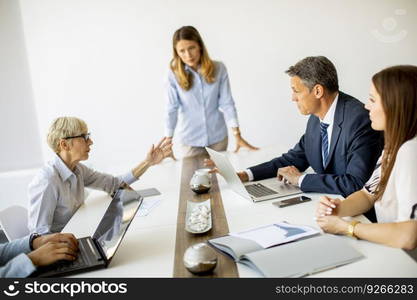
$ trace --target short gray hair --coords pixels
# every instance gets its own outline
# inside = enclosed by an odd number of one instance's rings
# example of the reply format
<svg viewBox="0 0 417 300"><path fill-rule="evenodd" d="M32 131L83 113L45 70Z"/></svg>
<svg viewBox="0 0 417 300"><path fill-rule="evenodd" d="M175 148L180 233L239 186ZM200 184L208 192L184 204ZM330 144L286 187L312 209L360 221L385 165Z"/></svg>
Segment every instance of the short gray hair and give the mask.
<svg viewBox="0 0 417 300"><path fill-rule="evenodd" d="M47 137L47 142L50 147L55 153L59 153L60 151L59 143L61 139L72 136L76 136L86 132L87 131L87 127L86 123L82 120L78 118L74 117L60 117L55 119L50 127Z"/></svg>
<svg viewBox="0 0 417 300"><path fill-rule="evenodd" d="M338 78L336 69L333 63L327 58L323 56L310 56L312 57L307 57L298 62L293 66L290 67L285 73L292 77L297 75L310 90L317 84L321 85L331 92L335 92L339 90L338 82Z"/></svg>

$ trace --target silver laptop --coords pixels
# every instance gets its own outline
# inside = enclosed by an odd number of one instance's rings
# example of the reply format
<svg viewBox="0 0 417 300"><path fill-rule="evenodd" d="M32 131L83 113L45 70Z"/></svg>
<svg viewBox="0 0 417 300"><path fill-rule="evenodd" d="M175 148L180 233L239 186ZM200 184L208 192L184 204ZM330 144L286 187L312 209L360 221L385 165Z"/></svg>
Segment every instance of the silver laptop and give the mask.
<svg viewBox="0 0 417 300"><path fill-rule="evenodd" d="M243 183L237 175L236 172L225 154L216 151L206 147L206 149L214 162L220 173L225 179L228 184L233 191L246 198L256 202L278 198L292 195L301 194L302 192L299 188L293 185L284 183L279 181L275 178L266 179L262 180Z"/></svg>

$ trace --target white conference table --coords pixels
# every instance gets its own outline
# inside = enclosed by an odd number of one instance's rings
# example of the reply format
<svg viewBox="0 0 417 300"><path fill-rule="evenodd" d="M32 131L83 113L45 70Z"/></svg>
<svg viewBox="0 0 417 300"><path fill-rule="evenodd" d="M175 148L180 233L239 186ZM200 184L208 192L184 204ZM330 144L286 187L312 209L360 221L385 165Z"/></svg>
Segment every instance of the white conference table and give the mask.
<svg viewBox="0 0 417 300"><path fill-rule="evenodd" d="M153 167L146 172L139 181L132 185L134 189L142 189L154 187L158 188L161 192L159 205L153 208L149 215L142 217L136 216L132 223L112 261L108 268L76 275L78 277L173 277L176 231L182 161L167 161ZM279 208L271 204L275 200L253 203L245 199L231 191L222 177L218 175L218 180L224 207L230 231L241 231L249 228L280 221L285 221L295 224L309 225L318 228L314 218L314 213L320 194L309 193L304 195L311 197L313 201L283 208ZM365 258L353 263L330 270L315 274L310 277L417 277L417 263L401 249L397 249L347 237L343 237L351 245L363 254ZM62 232L72 232L79 238L85 236L92 236L110 201L110 197L102 192L93 191L66 226ZM241 151L237 154L228 153L229 158L237 170L271 159L282 153L284 149L277 147L267 147L255 152ZM237 264L240 277L261 277L258 273L241 264ZM359 220L367 223L366 217L360 216Z"/></svg>

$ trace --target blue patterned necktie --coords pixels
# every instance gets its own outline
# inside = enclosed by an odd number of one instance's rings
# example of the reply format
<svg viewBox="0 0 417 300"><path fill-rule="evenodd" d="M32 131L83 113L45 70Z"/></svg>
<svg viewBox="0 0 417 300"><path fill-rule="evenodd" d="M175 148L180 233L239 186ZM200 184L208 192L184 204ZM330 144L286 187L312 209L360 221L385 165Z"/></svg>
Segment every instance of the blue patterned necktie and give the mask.
<svg viewBox="0 0 417 300"><path fill-rule="evenodd" d="M329 153L328 150L328 136L327 129L329 125L330 124L328 124L321 122L320 123L321 136L322 146L322 150L323 166L325 166L327 162Z"/></svg>

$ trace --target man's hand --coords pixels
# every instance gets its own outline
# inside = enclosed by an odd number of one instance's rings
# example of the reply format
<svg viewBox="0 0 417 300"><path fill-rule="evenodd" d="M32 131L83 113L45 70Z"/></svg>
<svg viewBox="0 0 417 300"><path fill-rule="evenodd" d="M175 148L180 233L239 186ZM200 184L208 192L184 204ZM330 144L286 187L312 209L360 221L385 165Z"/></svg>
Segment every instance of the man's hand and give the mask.
<svg viewBox="0 0 417 300"><path fill-rule="evenodd" d="M204 165L205 166L209 168L213 168L216 167L215 163L210 159L204 159L203 163Z"/></svg>
<svg viewBox="0 0 417 300"><path fill-rule="evenodd" d="M239 171L241 172L237 172L238 177L239 177L242 182L248 182L249 180L248 174L244 171Z"/></svg>
<svg viewBox="0 0 417 300"><path fill-rule="evenodd" d="M234 152L237 153L240 149L241 148L248 148L250 150L259 150L259 148L251 145L244 139L239 135L234 136L236 137L236 148Z"/></svg>
<svg viewBox="0 0 417 300"><path fill-rule="evenodd" d="M277 174L277 176L278 180L282 181L282 180L286 183L288 183L299 186L298 185L298 181L300 177L302 174L296 167L292 166L288 166L288 167L279 168Z"/></svg>
<svg viewBox="0 0 417 300"><path fill-rule="evenodd" d="M68 243L64 242L48 242L37 249L29 253L28 256L31 260L35 266L46 266L60 260L75 260L77 256L77 252L72 248L70 247Z"/></svg>
<svg viewBox="0 0 417 300"><path fill-rule="evenodd" d="M61 243L67 243L74 251L78 251L78 242L74 235L69 233L53 233L55 234L42 235L33 240L33 244L32 245L35 250L48 243L48 242Z"/></svg>
<svg viewBox="0 0 417 300"><path fill-rule="evenodd" d="M211 173L218 173L218 170L214 162L210 159L204 159L204 166L211 168L212 169L208 172ZM249 181L249 178L246 172L244 171L240 171L242 172L237 172L238 177L239 177L242 182L246 182Z"/></svg>
<svg viewBox="0 0 417 300"><path fill-rule="evenodd" d="M160 163L164 158L173 156L172 151L172 139L170 138L163 138L158 144L157 146L152 145L152 146L148 153L146 157L146 161L151 165L154 165Z"/></svg>

